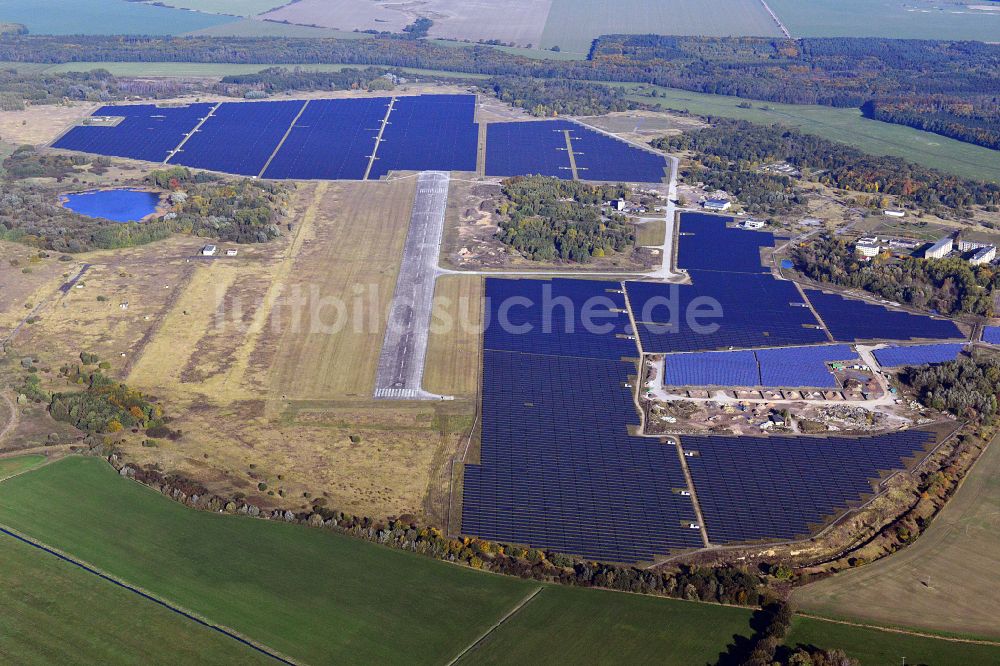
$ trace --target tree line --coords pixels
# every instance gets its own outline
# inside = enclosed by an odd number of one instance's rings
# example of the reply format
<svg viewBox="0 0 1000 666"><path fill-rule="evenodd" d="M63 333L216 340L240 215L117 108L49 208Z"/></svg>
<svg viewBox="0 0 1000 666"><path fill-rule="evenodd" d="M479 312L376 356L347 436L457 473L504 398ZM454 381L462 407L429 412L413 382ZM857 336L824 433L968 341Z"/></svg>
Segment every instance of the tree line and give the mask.
<svg viewBox="0 0 1000 666"><path fill-rule="evenodd" d="M506 179L502 185L503 200L497 210L500 218L497 236L501 242L534 261L547 261L558 260L583 263L631 248L635 242L634 226L618 213L601 214L601 206L605 201L625 196L629 190L623 185L609 185L597 186L550 177L534 176Z"/></svg>
<svg viewBox="0 0 1000 666"><path fill-rule="evenodd" d="M975 115L992 123L997 119L996 91L1000 89L1000 45L977 42L884 39L880 38L811 38L807 39L678 37L650 35L606 35L596 39L587 60L571 61L532 59L480 45L459 48L404 36L382 34L355 40L313 38L72 36L8 35L0 38L0 61L56 63L82 61L143 62L205 62L273 65L290 62L309 64L328 63L429 69L500 76L644 83L784 103L860 107L874 99L942 96L975 108ZM958 115L948 124L927 123L928 128L963 140L978 139L975 122Z"/></svg>
<svg viewBox="0 0 1000 666"><path fill-rule="evenodd" d="M792 259L796 269L812 280L865 290L887 300L904 303L922 309L932 309L947 315L970 314L992 317L994 292L1000 288L1000 274L988 265L973 266L959 258L937 259L924 259L909 257L893 262L882 258L867 262L858 259L850 246L840 238L828 236L807 245L794 248Z"/></svg>
<svg viewBox="0 0 1000 666"><path fill-rule="evenodd" d="M946 363L907 368L900 378L917 392L921 403L936 410L948 411L960 417L975 420L990 421L997 415L998 399L1000 392L1000 360L994 357L985 359L960 358Z"/></svg>
<svg viewBox="0 0 1000 666"><path fill-rule="evenodd" d="M918 209L946 216L953 212L961 216L968 216L973 205L995 210L1000 204L1000 185L958 177L893 157L869 155L852 147L779 125L766 125L720 118L709 118L712 126L654 140L651 146L664 151L691 151L696 165L691 175L713 182L735 181L749 193L750 200L759 199L766 200L775 192L783 192L786 196L776 201L790 201L796 195L782 177L759 172L761 167L773 162L787 162L802 172L802 177L831 187L878 196L892 195ZM758 176L744 176L744 172L758 172Z"/></svg>

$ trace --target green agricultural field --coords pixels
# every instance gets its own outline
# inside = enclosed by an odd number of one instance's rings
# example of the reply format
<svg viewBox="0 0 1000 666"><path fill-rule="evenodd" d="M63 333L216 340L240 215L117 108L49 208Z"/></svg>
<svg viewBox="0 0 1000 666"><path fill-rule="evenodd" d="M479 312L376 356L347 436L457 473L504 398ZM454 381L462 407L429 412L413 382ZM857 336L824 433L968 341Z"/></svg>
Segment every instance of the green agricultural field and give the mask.
<svg viewBox="0 0 1000 666"><path fill-rule="evenodd" d="M188 663L211 664L266 664L274 661L233 639L142 598L10 536L0 535L0 661L10 664L169 664Z"/></svg>
<svg viewBox="0 0 1000 666"><path fill-rule="evenodd" d="M645 86L639 89L632 84L618 84L638 91L629 98L646 103L661 104L665 109L687 111L698 115L734 118L760 123L778 123L795 127L827 139L847 144L872 154L896 156L929 167L971 178L1000 181L1000 151L993 150L907 127L863 118L859 110L820 106L779 104L719 95L705 94L676 89ZM656 90L657 96L652 96L651 90Z"/></svg>
<svg viewBox="0 0 1000 666"><path fill-rule="evenodd" d="M583 53L563 51L553 51L545 49L489 45L490 48L510 54L537 60L559 60L563 61L576 60L587 60L587 54ZM483 45L444 39L429 40L440 46L459 48L470 48Z"/></svg>
<svg viewBox="0 0 1000 666"><path fill-rule="evenodd" d="M176 35L232 21L233 17L202 13L121 0L0 0L0 18L6 22L22 23L33 34L121 34Z"/></svg>
<svg viewBox="0 0 1000 666"><path fill-rule="evenodd" d="M947 40L951 39L993 41L1000 39L1000 7L993 10L973 9L969 6L988 6L996 4L986 0L982 2L969 2L965 0L808 0L768 0L769 5L781 19L794 37L875 37L933 39Z"/></svg>
<svg viewBox="0 0 1000 666"><path fill-rule="evenodd" d="M0 483L0 524L8 526L266 646L305 662L443 663L462 654L468 663L527 663L559 660L576 663L620 661L674 664L712 663L736 636L749 634L750 610L595 590L557 587L479 572L303 526L190 510L116 474L105 461L95 458L67 458ZM160 654L157 645L170 645L166 658L184 662L183 649L202 652L201 662L232 661L225 641L213 644L192 620L187 627L170 622L169 611L27 545L16 553L18 542L0 534L0 635L20 637L0 642L0 654L31 654L39 640L51 643L42 660L58 660L58 649L83 655L85 663L106 662L99 650L122 646L127 653L129 636L141 636L146 642L135 651L136 661L148 663ZM793 640L833 647L843 646L874 664L899 646L916 662L935 658L959 644L797 618ZM1000 653L975 646L957 653L970 666L994 660ZM12 617L23 604L40 611L37 617ZM115 640L104 640L103 627L113 627Z"/></svg>
<svg viewBox="0 0 1000 666"><path fill-rule="evenodd" d="M11 458L0 458L0 480L23 472L39 465L45 461L45 457L40 455L27 455Z"/></svg>
<svg viewBox="0 0 1000 666"><path fill-rule="evenodd" d="M195 511L170 501L150 490L118 476L104 460L93 458L69 458L0 484L0 522L71 554L118 577L304 662L442 663L458 653L536 587L535 583L477 572L323 531L300 526Z"/></svg>
<svg viewBox="0 0 1000 666"><path fill-rule="evenodd" d="M536 663L607 664L611 663L681 665L715 663L735 635L747 635L750 610L600 591L561 587L546 587L513 617L494 632L463 659L461 663L476 664L529 664Z"/></svg>
<svg viewBox="0 0 1000 666"><path fill-rule="evenodd" d="M614 3L603 0L553 0L542 35L541 46L546 49L557 45L565 52L588 53L593 39L604 34L648 34L728 36L781 36L779 29L759 0L620 0Z"/></svg>
<svg viewBox="0 0 1000 666"><path fill-rule="evenodd" d="M931 631L970 634L1000 640L1000 582L996 570L996 555L1000 548L1000 439L996 439L987 449L961 487L921 537L914 544L889 557L866 566L844 572L796 590L794 599L803 608L822 615L860 618L869 623L916 627Z"/></svg>
<svg viewBox="0 0 1000 666"><path fill-rule="evenodd" d="M905 664L927 664L933 666L955 664L966 666L986 666L1000 663L1000 647L943 640L934 638L845 625L798 616L793 619L792 628L785 642L789 646L800 644L817 646L830 649L839 648L860 661L863 666L900 664L905 656Z"/></svg>

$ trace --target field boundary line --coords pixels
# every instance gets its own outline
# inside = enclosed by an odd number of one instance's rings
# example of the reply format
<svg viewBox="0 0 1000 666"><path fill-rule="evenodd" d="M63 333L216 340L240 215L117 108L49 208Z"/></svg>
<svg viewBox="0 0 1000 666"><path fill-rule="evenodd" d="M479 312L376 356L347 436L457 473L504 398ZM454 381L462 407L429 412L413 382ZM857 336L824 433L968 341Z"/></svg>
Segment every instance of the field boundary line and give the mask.
<svg viewBox="0 0 1000 666"><path fill-rule="evenodd" d="M453 666L468 654L473 651L489 637L493 632L504 624L543 591L544 587L540 586L530 593L489 628L473 642L464 649L456 656L448 662L446 666Z"/></svg>
<svg viewBox="0 0 1000 666"><path fill-rule="evenodd" d="M974 639L949 636L916 630L904 629L831 618L806 612L796 611L795 615L815 620L854 627L907 635L950 642L1000 647L1000 641L994 641L986 639Z"/></svg>
<svg viewBox="0 0 1000 666"><path fill-rule="evenodd" d="M264 174L283 145L298 121L303 114L310 101L309 99L306 99L298 112L290 124L279 142L267 160L258 174L256 178L263 178Z"/></svg>
<svg viewBox="0 0 1000 666"><path fill-rule="evenodd" d="M194 612L116 577L81 559L72 556L56 548L22 533L4 524L0 524L0 533L5 534L19 541L51 555L156 604L206 628L213 630L279 662L293 666L299 663L262 644L242 635L230 628L212 622Z"/></svg>

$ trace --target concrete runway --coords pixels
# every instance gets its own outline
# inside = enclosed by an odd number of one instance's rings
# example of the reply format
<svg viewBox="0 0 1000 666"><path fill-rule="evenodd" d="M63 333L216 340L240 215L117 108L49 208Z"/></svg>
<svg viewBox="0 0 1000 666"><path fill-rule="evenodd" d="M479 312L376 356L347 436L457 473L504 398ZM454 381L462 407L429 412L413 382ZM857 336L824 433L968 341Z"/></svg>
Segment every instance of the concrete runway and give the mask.
<svg viewBox="0 0 1000 666"><path fill-rule="evenodd" d="M376 375L374 397L385 399L438 399L442 397L422 391L421 385L432 313L434 289L448 195L450 176L447 172L422 172L417 177L417 186L399 274L396 285Z"/></svg>

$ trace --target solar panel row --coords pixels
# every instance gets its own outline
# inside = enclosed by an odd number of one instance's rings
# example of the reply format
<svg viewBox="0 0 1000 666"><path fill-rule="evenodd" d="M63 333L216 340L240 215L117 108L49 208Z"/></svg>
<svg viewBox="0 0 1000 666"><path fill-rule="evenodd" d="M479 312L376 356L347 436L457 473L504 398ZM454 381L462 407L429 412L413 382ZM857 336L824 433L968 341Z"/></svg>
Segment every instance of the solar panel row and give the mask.
<svg viewBox="0 0 1000 666"><path fill-rule="evenodd" d="M963 350L964 345L960 343L945 343L925 345L892 346L873 352L876 358L883 367L897 367L911 365L935 364L955 360Z"/></svg>
<svg viewBox="0 0 1000 666"><path fill-rule="evenodd" d="M863 340L960 339L965 337L954 322L901 311L891 310L885 307L816 290L805 290L806 295L836 340L847 342Z"/></svg>
<svg viewBox="0 0 1000 666"><path fill-rule="evenodd" d="M872 482L883 472L904 467L906 459L922 453L932 443L933 435L920 431L902 431L878 436L854 438L762 437L682 437L684 451L696 451L698 456L686 458L711 541L717 544L765 539L793 539L805 537L833 516L863 501L865 494L873 492Z"/></svg>

